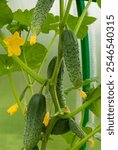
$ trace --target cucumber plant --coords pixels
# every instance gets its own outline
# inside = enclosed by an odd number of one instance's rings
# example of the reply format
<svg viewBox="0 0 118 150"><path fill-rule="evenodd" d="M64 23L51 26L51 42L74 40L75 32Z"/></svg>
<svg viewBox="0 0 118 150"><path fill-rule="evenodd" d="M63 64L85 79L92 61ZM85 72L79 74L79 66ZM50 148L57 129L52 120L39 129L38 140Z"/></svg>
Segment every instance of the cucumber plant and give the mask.
<svg viewBox="0 0 118 150"><path fill-rule="evenodd" d="M50 12L50 8L54 7L54 0L37 0L36 7L30 10L21 11L23 10L18 10L14 12L8 6L6 1L3 0L0 6L1 10L3 11L4 17L0 13L0 43L4 50L5 50L5 54L0 54L0 76L8 74L9 79L14 96L16 100L16 104L11 107L7 112L11 115L16 112L19 107L25 119L25 123L23 141L23 150L39 150L37 149L45 150L49 148L47 144L50 136L64 135L73 133L72 135L71 144L69 142L70 150L76 149L82 147L77 143L79 142L84 144L89 141L90 137L95 135L98 132L100 132L100 124L96 128L86 133L82 130L83 128L80 123L75 121L75 115L81 112L86 108L90 108L94 115L100 118L100 115L96 109L100 110L100 85L92 91L92 94L88 92L88 97L85 103L79 106L70 112L69 108L70 107L68 100L70 97L65 94L67 90L64 90L65 85L64 82L66 73L68 74L73 87L68 87L69 91L78 89L82 88L84 82L82 78L82 70L81 68L82 64L80 52L81 46L77 43L84 38L87 33L88 29L88 25L92 23L96 20L94 17L86 16L86 13L89 7L93 0L89 0L81 16L77 17L69 14L73 1L74 0L69 0L65 6L65 0L59 0L60 8L60 15L56 16ZM29 38L30 34L29 33L33 34L33 36L40 36L40 32L48 34L51 30L55 31L54 37L52 39L48 47L46 48L43 43L36 42L30 42ZM12 74L16 71L21 71L25 77L27 83L22 92L20 96L19 96L13 81ZM47 64L47 60L51 49L54 42L57 37L58 39L58 50L54 49L56 52L56 56L51 57L51 61ZM9 37L4 38L5 34L4 33L3 27L10 31L12 35ZM47 75L42 76L41 71L45 66ZM37 88L38 92L34 92L35 83L37 83ZM25 38L22 38L24 34L21 31L25 31L27 34ZM31 99L27 102L24 100L31 95ZM25 112L24 112L23 104L28 103L25 107ZM92 80L88 80L87 81L88 85L90 81L92 85ZM73 141L75 140L74 136L77 136L77 141ZM5 22L4 18L8 19ZM73 98L71 101L74 101L74 95ZM27 97L26 93L29 92ZM44 38L47 38L46 34ZM8 14L6 13L8 10Z"/></svg>

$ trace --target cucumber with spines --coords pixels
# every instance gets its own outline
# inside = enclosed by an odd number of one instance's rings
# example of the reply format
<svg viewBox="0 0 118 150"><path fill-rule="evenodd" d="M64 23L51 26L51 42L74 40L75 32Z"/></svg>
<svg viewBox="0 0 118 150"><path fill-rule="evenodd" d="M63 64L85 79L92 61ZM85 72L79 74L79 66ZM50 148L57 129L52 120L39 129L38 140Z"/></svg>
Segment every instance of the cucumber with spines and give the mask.
<svg viewBox="0 0 118 150"><path fill-rule="evenodd" d="M35 148L37 144L42 137L41 131L42 132L44 128L43 121L46 111L46 107L45 96L41 94L35 94L35 96L34 94L29 102L26 114L26 122L24 132L24 142L23 140L24 145L24 149L27 150L33 150L33 148Z"/></svg>
<svg viewBox="0 0 118 150"><path fill-rule="evenodd" d="M82 139L83 138L84 138L86 134L85 133L76 122L74 119L70 118L69 121L69 126L71 131L75 133L78 137Z"/></svg>
<svg viewBox="0 0 118 150"><path fill-rule="evenodd" d="M56 86L57 95L59 102L61 108L64 108L66 105L66 100L64 96L63 86L63 82L64 70L64 62L62 59L62 61L58 75Z"/></svg>
<svg viewBox="0 0 118 150"><path fill-rule="evenodd" d="M64 96L63 87L63 82L64 68L64 64L63 59L59 70L59 71L56 84L56 89L57 97L59 101L60 107L63 108L66 106L66 101ZM56 64L57 56L54 56L50 62L48 66L47 73L47 77L50 79L52 77L54 70Z"/></svg>
<svg viewBox="0 0 118 150"><path fill-rule="evenodd" d="M54 56L49 63L47 70L47 76L49 80L52 76L54 71L54 69L56 64L57 56Z"/></svg>
<svg viewBox="0 0 118 150"><path fill-rule="evenodd" d="M78 88L82 86L82 78L81 67L80 63L79 48L78 41L76 35L70 30L67 29L63 31L61 37L61 41L62 49L63 53L66 66L70 79L73 85Z"/></svg>
<svg viewBox="0 0 118 150"><path fill-rule="evenodd" d="M49 11L50 11L51 8L54 2L54 0L38 0L38 1L35 7L32 20L31 25L31 30L33 34L38 35L41 31L43 25L45 21Z"/></svg>

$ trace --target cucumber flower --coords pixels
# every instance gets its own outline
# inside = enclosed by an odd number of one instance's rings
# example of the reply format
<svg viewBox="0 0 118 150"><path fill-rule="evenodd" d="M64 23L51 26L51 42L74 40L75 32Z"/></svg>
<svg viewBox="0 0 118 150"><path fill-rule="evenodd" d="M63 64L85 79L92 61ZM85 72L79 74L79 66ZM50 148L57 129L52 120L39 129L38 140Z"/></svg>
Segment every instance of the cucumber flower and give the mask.
<svg viewBox="0 0 118 150"><path fill-rule="evenodd" d="M87 94L83 91L81 90L83 89L79 89L79 92L81 96L84 100L87 98Z"/></svg>
<svg viewBox="0 0 118 150"><path fill-rule="evenodd" d="M47 127L49 123L50 119L50 113L48 111L45 115L44 119L43 120L43 124Z"/></svg>
<svg viewBox="0 0 118 150"><path fill-rule="evenodd" d="M89 138L89 143L91 148L93 148L95 143L92 137L90 140Z"/></svg>
<svg viewBox="0 0 118 150"><path fill-rule="evenodd" d="M36 42L36 35L32 35L30 39L30 45L34 45Z"/></svg>
<svg viewBox="0 0 118 150"><path fill-rule="evenodd" d="M7 111L7 113L10 113L8 114L13 115L16 111L17 113L18 108L18 104L16 103L10 107Z"/></svg>
<svg viewBox="0 0 118 150"><path fill-rule="evenodd" d="M25 41L25 40L20 37L18 32L15 32L12 36L8 37L3 40L6 45L8 48L8 55L9 57L15 55L16 56L20 56L21 55L21 51L20 46L24 45Z"/></svg>

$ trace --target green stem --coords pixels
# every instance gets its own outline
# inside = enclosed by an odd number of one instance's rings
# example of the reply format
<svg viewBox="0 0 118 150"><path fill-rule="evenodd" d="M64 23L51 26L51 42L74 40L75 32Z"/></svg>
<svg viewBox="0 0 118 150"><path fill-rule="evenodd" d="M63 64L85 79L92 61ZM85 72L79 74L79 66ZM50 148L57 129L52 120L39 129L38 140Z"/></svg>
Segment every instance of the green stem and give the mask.
<svg viewBox="0 0 118 150"><path fill-rule="evenodd" d="M79 30L85 16L90 5L92 1L93 0L89 0L87 4L80 17L79 18L74 30L75 34L77 34Z"/></svg>
<svg viewBox="0 0 118 150"><path fill-rule="evenodd" d="M8 75L11 87L15 98L19 108L20 108L21 112L23 115L24 117L24 111L19 98L17 93L16 88L13 81L11 73L8 74Z"/></svg>
<svg viewBox="0 0 118 150"><path fill-rule="evenodd" d="M52 99L53 102L55 107L55 112L57 112L61 113L62 112L57 98L56 92L56 88L54 83L50 83L50 92Z"/></svg>
<svg viewBox="0 0 118 150"><path fill-rule="evenodd" d="M26 86L22 92L19 98L19 99L21 102L24 97L26 92L29 87L30 86Z"/></svg>
<svg viewBox="0 0 118 150"><path fill-rule="evenodd" d="M39 76L34 72L33 71L32 69L31 69L25 64L23 62L20 58L16 56L12 56L13 60L17 62L30 76L35 79L38 83L42 84L48 79L43 78Z"/></svg>
<svg viewBox="0 0 118 150"><path fill-rule="evenodd" d="M97 97L93 97L89 100L83 104L83 105L76 109L72 112L62 116L59 116L64 119L70 118L76 115L86 108L90 105L95 101L99 99L101 97L99 96L95 96Z"/></svg>
<svg viewBox="0 0 118 150"><path fill-rule="evenodd" d="M41 150L46 150L46 146L47 146L48 139L51 133L54 126L58 119L57 115L56 117L55 117L50 121L49 125L46 130L46 132L44 136L44 139L42 141Z"/></svg>
<svg viewBox="0 0 118 150"><path fill-rule="evenodd" d="M60 20L62 20L64 13L64 0L60 0Z"/></svg>
<svg viewBox="0 0 118 150"><path fill-rule="evenodd" d="M78 149L87 142L90 138L91 137L97 133L100 132L101 128L101 125L98 125L93 131L80 141L76 142L75 146L74 146L69 150L74 150Z"/></svg>
<svg viewBox="0 0 118 150"><path fill-rule="evenodd" d="M63 18L61 24L60 22L60 26L62 29L67 21L69 14L72 2L73 2L73 0L69 0L67 6L66 11Z"/></svg>
<svg viewBox="0 0 118 150"><path fill-rule="evenodd" d="M29 35L30 33L31 27L30 27L27 33L25 40L25 45L28 40Z"/></svg>
<svg viewBox="0 0 118 150"><path fill-rule="evenodd" d="M31 81L32 83L30 75L27 73L25 73L28 84L29 85L31 85ZM24 45L26 45L26 43L27 43L30 31L31 28L29 28L28 32L25 39L25 44ZM24 51L23 49L23 56L25 64L27 65L27 62ZM33 90L32 86L29 87L31 95L33 95Z"/></svg>
<svg viewBox="0 0 118 150"><path fill-rule="evenodd" d="M47 51L48 51L42 63L38 72L40 72L43 66L47 59L52 46L56 38L58 33L56 32L53 37L48 47L47 46Z"/></svg>
<svg viewBox="0 0 118 150"><path fill-rule="evenodd" d="M32 83L30 75L28 73L24 73L26 74L26 78L29 86L30 85L32 84ZM27 65L27 62L24 51L23 52L23 56L25 64ZM32 86L29 87L31 94L32 96L33 94L33 90Z"/></svg>

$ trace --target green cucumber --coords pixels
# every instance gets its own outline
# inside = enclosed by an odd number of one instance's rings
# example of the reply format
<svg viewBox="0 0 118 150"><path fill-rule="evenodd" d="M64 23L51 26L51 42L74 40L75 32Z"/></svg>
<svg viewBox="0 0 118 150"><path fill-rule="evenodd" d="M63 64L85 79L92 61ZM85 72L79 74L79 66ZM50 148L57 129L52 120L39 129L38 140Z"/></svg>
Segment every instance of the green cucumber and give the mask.
<svg viewBox="0 0 118 150"><path fill-rule="evenodd" d="M42 132L44 128L43 121L46 111L46 106L45 97L41 94L35 94L35 96L34 94L29 102L27 111L26 116L26 122L24 132L24 149L27 150L33 150L39 141L42 137L41 132Z"/></svg>
<svg viewBox="0 0 118 150"><path fill-rule="evenodd" d="M64 64L63 59L62 61L59 72L57 80L56 89L57 93L57 97L59 101L60 107L63 108L66 106L66 100L64 96L63 86L63 82L64 68Z"/></svg>
<svg viewBox="0 0 118 150"><path fill-rule="evenodd" d="M54 71L54 69L56 64L57 56L54 56L49 63L47 71L47 76L49 80L52 76Z"/></svg>
<svg viewBox="0 0 118 150"><path fill-rule="evenodd" d="M85 133L79 126L75 121L74 119L70 118L69 121L69 126L71 131L75 133L78 137L82 139L83 138L84 138L86 134Z"/></svg>
<svg viewBox="0 0 118 150"><path fill-rule="evenodd" d="M61 108L64 108L66 105L66 101L64 96L63 87L63 80L64 68L64 64L63 59L62 61L58 75L57 80L56 87L57 97ZM47 73L47 77L50 79L52 77L54 70L56 64L57 56L54 56L50 62L48 66Z"/></svg>
<svg viewBox="0 0 118 150"><path fill-rule="evenodd" d="M65 30L62 32L61 39L62 49L63 53L66 66L70 79L73 85L78 88L82 86L82 78L81 67L80 63L79 48L78 41L76 35L70 30Z"/></svg>
<svg viewBox="0 0 118 150"><path fill-rule="evenodd" d="M38 1L35 7L33 16L31 24L31 30L33 34L38 35L41 31L43 25L45 21L49 11L50 11L51 8L54 2L54 0L38 0Z"/></svg>
<svg viewBox="0 0 118 150"><path fill-rule="evenodd" d="M55 125L51 133L51 134L56 135L60 135L65 133L69 131L70 129L69 124L69 120L67 119L58 119L58 120Z"/></svg>

